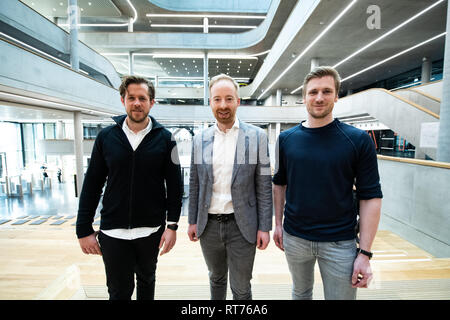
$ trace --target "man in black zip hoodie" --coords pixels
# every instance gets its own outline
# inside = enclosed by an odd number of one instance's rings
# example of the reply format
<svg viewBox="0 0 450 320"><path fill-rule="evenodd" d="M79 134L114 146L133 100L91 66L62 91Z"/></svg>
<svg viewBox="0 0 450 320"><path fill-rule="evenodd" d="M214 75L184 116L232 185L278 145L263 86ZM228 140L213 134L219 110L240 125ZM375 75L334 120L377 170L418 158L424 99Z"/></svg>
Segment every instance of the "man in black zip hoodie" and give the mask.
<svg viewBox="0 0 450 320"><path fill-rule="evenodd" d="M82 251L86 254L99 254L103 258L109 295L111 300L130 300L135 286L134 279L135 273L137 280L137 300L154 299L155 273L159 249L164 245L161 255L170 251L176 242L176 230L181 210L182 196L182 180L176 144L170 132L148 114L154 103L155 91L153 85L144 78L131 76L124 79L119 90L127 115L113 117L116 124L103 129L96 138L80 196L79 207L76 225L76 232ZM102 202L100 231L96 233L91 225L106 181L106 185Z"/></svg>

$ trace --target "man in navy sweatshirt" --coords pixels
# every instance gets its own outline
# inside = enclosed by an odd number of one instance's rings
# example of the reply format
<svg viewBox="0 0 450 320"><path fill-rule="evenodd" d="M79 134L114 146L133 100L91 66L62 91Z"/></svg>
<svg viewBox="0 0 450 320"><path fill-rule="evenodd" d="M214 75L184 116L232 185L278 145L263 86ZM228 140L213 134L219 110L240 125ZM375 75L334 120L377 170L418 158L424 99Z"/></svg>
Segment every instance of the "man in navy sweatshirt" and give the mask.
<svg viewBox="0 0 450 320"><path fill-rule="evenodd" d="M372 276L369 260L372 256L371 247L379 224L382 194L380 185L375 147L370 137L366 132L345 124L333 118L332 111L337 100L340 86L340 77L335 69L328 67L317 67L306 76L303 85L303 95L307 110L307 120L292 128L281 133L277 143L276 172L273 178L273 190L276 224L273 238L277 246L284 251L293 281L292 299L312 299L312 291L314 283L314 265L318 261L324 289L325 299L356 299L356 288L366 288ZM357 249L355 229L357 221L357 213L354 209L352 189L355 184L360 208L360 241Z"/></svg>
<svg viewBox="0 0 450 320"><path fill-rule="evenodd" d="M130 76L124 79L119 89L122 102L126 110L126 115L114 117L116 124L103 129L96 138L80 196L76 228L76 232L82 251L86 254L99 254L103 258L109 295L111 300L130 300L135 286L134 278L136 273L137 283L136 296L138 300L154 299L156 263L159 250L162 246L161 255L169 252L175 244L177 225L181 211L182 197L182 180L176 144L170 132L148 114L154 103L155 91L152 83L141 77ZM100 232L94 232L92 225L105 181L106 185L102 202Z"/></svg>

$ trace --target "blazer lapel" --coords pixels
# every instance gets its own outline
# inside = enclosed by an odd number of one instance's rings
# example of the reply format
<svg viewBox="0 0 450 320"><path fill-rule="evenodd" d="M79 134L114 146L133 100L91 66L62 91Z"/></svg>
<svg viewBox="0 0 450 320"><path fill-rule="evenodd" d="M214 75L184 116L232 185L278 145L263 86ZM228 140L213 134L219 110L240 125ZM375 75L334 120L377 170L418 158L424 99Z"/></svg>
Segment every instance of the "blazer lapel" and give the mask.
<svg viewBox="0 0 450 320"><path fill-rule="evenodd" d="M234 162L232 175L231 184L233 184L239 170L241 166L245 164L245 155L247 154L248 146L248 140L246 134L245 126L240 120L239 125L239 130L238 137L236 145L235 157Z"/></svg>
<svg viewBox="0 0 450 320"><path fill-rule="evenodd" d="M213 175L213 166L212 168L213 160L213 154L214 132L214 126L212 126L204 131L203 133L202 142L202 148L203 164L205 165L208 175L209 179L214 182Z"/></svg>

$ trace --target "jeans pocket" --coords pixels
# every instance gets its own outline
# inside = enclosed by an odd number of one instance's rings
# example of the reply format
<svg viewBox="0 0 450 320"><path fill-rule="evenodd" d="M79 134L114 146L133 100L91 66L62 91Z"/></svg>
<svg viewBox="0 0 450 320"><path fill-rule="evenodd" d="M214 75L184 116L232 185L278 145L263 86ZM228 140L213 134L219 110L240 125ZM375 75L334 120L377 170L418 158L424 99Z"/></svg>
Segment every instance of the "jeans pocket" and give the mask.
<svg viewBox="0 0 450 320"><path fill-rule="evenodd" d="M346 249L350 249L354 247L356 248L356 244L355 239L351 239L353 240L345 240L332 242L332 245L339 248Z"/></svg>

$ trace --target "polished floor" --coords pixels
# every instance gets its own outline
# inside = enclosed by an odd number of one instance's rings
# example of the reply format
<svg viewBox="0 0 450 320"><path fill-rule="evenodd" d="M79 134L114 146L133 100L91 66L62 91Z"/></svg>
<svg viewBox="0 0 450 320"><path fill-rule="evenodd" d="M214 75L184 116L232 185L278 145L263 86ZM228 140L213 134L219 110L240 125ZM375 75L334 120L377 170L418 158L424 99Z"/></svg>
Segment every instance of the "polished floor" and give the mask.
<svg viewBox="0 0 450 320"><path fill-rule="evenodd" d="M101 257L83 254L80 249L75 234L76 199L70 191L70 186L62 184L44 192L20 199L1 199L0 234L0 300L46 300L50 299L65 300L102 300L108 298L105 283L104 269ZM374 278L369 288L358 290L358 299L370 300L433 299L450 300L450 258L438 259L389 231L379 230L373 246L375 254L372 264ZM191 243L187 236L187 216L181 216L176 247L169 253L158 258L156 299L165 300L200 300L209 298L208 274L198 243ZM252 283L254 299L271 300L290 299L291 281L284 254L271 241L266 251L257 251ZM316 268L314 299L323 299L323 295L319 272Z"/></svg>

